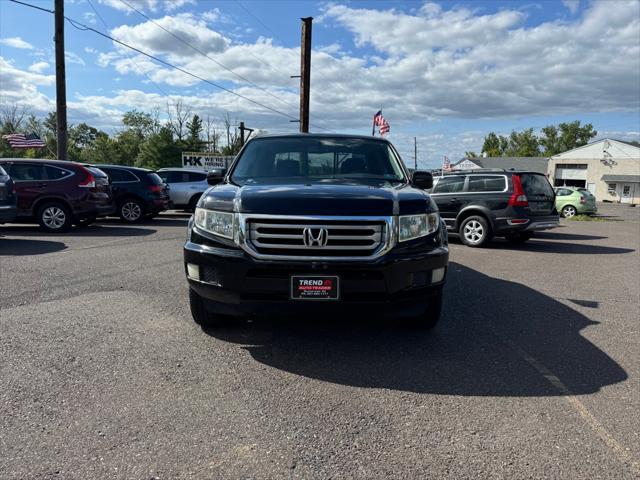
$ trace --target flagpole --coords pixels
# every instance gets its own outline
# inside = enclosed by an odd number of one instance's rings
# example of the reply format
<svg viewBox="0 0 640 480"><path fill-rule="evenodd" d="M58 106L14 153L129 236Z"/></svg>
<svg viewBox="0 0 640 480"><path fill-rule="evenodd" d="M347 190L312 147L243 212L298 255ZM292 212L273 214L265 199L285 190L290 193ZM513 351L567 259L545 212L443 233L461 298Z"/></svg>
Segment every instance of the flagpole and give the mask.
<svg viewBox="0 0 640 480"><path fill-rule="evenodd" d="M375 136L375 115L372 121L372 134L370 135Z"/></svg>

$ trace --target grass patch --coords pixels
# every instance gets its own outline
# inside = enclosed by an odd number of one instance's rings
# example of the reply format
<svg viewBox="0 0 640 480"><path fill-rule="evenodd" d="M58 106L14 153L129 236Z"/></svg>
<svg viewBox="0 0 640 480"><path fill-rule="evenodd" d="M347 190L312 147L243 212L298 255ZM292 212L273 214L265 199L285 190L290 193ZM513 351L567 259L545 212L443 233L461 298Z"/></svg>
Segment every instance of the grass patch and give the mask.
<svg viewBox="0 0 640 480"><path fill-rule="evenodd" d="M608 218L606 217L594 216L583 214L578 214L571 217L567 218L567 220L576 221L584 221L603 222L614 221L614 219Z"/></svg>

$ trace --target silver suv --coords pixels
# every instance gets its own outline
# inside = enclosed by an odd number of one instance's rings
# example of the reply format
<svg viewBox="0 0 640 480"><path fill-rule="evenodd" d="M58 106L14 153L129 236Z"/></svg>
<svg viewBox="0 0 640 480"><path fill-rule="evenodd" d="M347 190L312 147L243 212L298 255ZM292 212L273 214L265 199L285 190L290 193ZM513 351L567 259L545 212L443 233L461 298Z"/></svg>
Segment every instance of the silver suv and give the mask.
<svg viewBox="0 0 640 480"><path fill-rule="evenodd" d="M164 182L170 186L169 193L174 208L194 210L197 203L203 192L209 188L207 181L207 173L202 170L183 168L164 168L156 172L161 177Z"/></svg>

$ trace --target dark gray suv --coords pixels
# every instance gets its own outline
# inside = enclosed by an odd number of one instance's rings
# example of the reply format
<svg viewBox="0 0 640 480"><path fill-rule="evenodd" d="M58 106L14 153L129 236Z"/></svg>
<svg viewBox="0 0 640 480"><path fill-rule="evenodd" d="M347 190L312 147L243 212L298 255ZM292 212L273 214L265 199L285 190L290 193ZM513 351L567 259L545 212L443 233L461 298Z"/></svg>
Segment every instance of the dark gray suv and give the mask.
<svg viewBox="0 0 640 480"><path fill-rule="evenodd" d="M555 205L555 193L545 175L536 172L495 169L477 169L464 171L454 171L434 179L434 185L430 192L449 231L460 236L461 241L468 246L477 247L485 245L495 236L502 236L512 243L522 243L530 239L535 231L550 229L559 226L559 217Z"/></svg>

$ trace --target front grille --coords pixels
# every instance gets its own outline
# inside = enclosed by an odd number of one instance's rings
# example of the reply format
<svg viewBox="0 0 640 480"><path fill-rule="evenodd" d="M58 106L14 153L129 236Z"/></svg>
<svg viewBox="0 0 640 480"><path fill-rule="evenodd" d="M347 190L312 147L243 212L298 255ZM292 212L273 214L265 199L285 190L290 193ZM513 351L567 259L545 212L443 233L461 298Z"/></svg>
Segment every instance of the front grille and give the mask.
<svg viewBox="0 0 640 480"><path fill-rule="evenodd" d="M382 220L332 220L328 219L316 220L308 220L277 218L268 219L248 219L246 227L247 239L254 251L261 255L296 257L369 257L375 255L384 245L386 222ZM318 239L321 234L326 236L321 243L305 241L305 230L310 231L313 238Z"/></svg>

